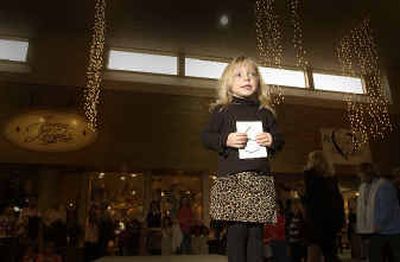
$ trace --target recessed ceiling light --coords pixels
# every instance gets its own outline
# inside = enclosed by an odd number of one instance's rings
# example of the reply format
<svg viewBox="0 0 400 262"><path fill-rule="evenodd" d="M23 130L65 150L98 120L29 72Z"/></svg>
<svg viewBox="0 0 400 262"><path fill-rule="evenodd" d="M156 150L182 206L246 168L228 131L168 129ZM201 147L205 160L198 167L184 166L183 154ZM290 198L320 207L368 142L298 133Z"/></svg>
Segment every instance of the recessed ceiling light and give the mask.
<svg viewBox="0 0 400 262"><path fill-rule="evenodd" d="M224 14L220 16L219 20L219 24L224 27L228 26L230 22L229 16L226 14Z"/></svg>

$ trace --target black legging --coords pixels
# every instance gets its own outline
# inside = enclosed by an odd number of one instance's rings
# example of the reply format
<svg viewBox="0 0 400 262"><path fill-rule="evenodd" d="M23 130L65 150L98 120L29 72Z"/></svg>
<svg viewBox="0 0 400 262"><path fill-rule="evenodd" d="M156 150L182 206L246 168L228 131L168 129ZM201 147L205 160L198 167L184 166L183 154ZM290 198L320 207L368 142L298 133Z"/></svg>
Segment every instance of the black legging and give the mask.
<svg viewBox="0 0 400 262"><path fill-rule="evenodd" d="M228 225L227 240L228 262L262 262L264 257L263 252L264 251L263 244L263 224L255 223L234 222Z"/></svg>

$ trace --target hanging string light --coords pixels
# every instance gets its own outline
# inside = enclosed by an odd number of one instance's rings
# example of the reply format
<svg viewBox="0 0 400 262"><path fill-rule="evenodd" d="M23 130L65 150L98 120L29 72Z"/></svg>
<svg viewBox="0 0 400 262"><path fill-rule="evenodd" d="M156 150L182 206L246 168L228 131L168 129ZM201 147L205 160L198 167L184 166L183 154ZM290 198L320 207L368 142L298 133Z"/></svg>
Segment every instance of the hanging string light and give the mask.
<svg viewBox="0 0 400 262"><path fill-rule="evenodd" d="M308 65L308 61L306 58L307 51L304 47L303 38L303 18L302 14L303 6L302 7L303 2L300 0L288 0L287 3L288 8L292 26L293 26L293 34L292 43L296 53L296 60L297 66L306 69Z"/></svg>
<svg viewBox="0 0 400 262"><path fill-rule="evenodd" d="M351 128L352 136L353 151L355 152L359 151L362 147L364 145L368 142L368 132L367 127L368 126L364 125L363 113L365 109L364 104L360 103L355 103L354 97L350 96L345 98L346 106L347 118L350 123Z"/></svg>
<svg viewBox="0 0 400 262"><path fill-rule="evenodd" d="M101 86L103 75L103 71L104 61L103 61L105 42L105 30L106 32L105 20L106 0L96 0L94 16L94 23L92 28L91 43L89 51L89 58L86 75L86 86L83 88L81 105L90 128L95 131L99 126L100 120L99 107L101 96Z"/></svg>
<svg viewBox="0 0 400 262"><path fill-rule="evenodd" d="M274 6L274 0L257 0L255 3L255 20L256 36L258 56L260 61L260 64L264 66L271 66L281 68L283 54L282 39L282 27L278 16ZM277 85L270 85L270 92L272 100L272 105L276 106L284 102L284 98L281 87Z"/></svg>
<svg viewBox="0 0 400 262"><path fill-rule="evenodd" d="M365 144L370 140L377 140L382 139L393 130L388 107L389 101L385 94L382 81L382 76L379 64L379 57L373 31L371 27L369 18L367 16L360 24L356 26L346 35L340 40L336 50L337 57L345 74L353 76L358 73L362 75L364 80L366 91L366 102L358 101L356 94L346 98L347 110L347 116L353 135L353 140L354 150L358 150L361 146Z"/></svg>

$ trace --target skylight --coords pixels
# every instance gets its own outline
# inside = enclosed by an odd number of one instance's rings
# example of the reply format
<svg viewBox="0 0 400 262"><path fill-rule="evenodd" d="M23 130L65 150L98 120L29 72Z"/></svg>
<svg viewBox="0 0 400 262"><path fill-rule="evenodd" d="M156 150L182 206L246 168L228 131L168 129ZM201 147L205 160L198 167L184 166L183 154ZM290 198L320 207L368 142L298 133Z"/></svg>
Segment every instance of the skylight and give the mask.
<svg viewBox="0 0 400 262"><path fill-rule="evenodd" d="M173 56L152 54L133 52L112 50L109 53L108 69L117 70L151 73L173 75L178 75L178 62L177 56Z"/></svg>
<svg viewBox="0 0 400 262"><path fill-rule="evenodd" d="M259 67L260 71L264 81L268 84L272 84L284 86L294 87L298 87L305 88L305 80L303 71L290 70L284 69L277 69L273 68ZM216 79L220 78L224 69L228 63L205 60L190 58L185 58L185 76L194 77Z"/></svg>
<svg viewBox="0 0 400 262"><path fill-rule="evenodd" d="M0 39L0 60L3 60L17 62L26 62L27 60L27 55L29 44L30 43L26 41L16 40Z"/></svg>
<svg viewBox="0 0 400 262"><path fill-rule="evenodd" d="M306 86L304 71L273 68L265 67L259 67L260 73L262 77L264 82L271 85L275 85L291 87L305 88Z"/></svg>
<svg viewBox="0 0 400 262"><path fill-rule="evenodd" d="M224 69L227 65L227 63L211 61L191 58L185 58L185 76L203 78L218 79L220 78Z"/></svg>
<svg viewBox="0 0 400 262"><path fill-rule="evenodd" d="M126 51L110 50L107 68L111 70L129 71L143 73L151 73L178 76L178 55L163 55ZM315 90L340 92L345 93L349 93L364 94L363 82L361 78L319 73L312 73L313 81L313 87ZM264 82L270 85L277 85L285 87L305 88L309 88L306 81L306 75L303 70L263 67L259 66L259 70ZM218 80L221 76L228 63L202 59L184 57L184 76L197 78Z"/></svg>
<svg viewBox="0 0 400 262"><path fill-rule="evenodd" d="M344 76L324 74L318 73L313 73L314 87L317 90L332 91L348 93L364 94L363 84L361 78Z"/></svg>

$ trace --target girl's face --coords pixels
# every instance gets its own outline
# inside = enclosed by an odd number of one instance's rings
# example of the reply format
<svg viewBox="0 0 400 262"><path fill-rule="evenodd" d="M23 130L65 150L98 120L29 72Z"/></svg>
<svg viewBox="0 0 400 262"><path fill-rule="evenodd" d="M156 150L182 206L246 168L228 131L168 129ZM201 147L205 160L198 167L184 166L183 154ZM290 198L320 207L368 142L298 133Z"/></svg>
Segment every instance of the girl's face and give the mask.
<svg viewBox="0 0 400 262"><path fill-rule="evenodd" d="M258 88L259 77L256 70L255 66L251 64L241 64L243 65L238 65L234 68L231 86L231 91L233 95L242 98L248 98L254 95Z"/></svg>

